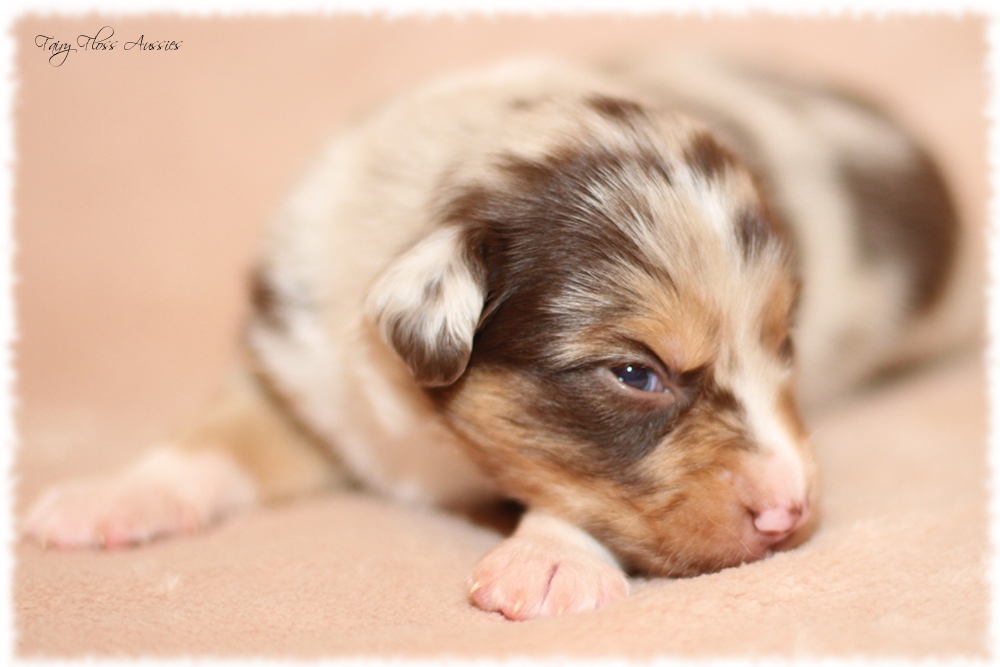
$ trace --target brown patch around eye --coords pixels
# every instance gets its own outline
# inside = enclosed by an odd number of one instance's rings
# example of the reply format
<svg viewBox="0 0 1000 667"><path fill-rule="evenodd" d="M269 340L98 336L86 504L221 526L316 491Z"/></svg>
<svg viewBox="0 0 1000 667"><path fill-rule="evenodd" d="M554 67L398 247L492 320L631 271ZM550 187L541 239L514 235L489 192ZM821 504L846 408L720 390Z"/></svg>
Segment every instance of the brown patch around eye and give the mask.
<svg viewBox="0 0 1000 667"><path fill-rule="evenodd" d="M714 381L705 382L700 392L699 399L712 407L712 409L718 412L731 414L742 418L744 413L744 409L741 403L731 391L716 384Z"/></svg>

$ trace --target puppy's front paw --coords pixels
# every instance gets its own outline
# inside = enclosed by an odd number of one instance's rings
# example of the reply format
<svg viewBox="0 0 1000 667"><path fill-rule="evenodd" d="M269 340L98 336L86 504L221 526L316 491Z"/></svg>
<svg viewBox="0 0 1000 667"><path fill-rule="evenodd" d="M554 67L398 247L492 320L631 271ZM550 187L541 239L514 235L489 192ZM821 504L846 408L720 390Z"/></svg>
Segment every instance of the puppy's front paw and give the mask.
<svg viewBox="0 0 1000 667"><path fill-rule="evenodd" d="M522 530L525 522L533 519L529 513L516 533L482 558L474 569L470 592L471 600L479 607L488 611L498 611L511 620L525 620L599 608L628 596L628 582L623 572L610 559L602 547L576 528L560 522L558 529L539 535L539 530ZM544 522L559 521L546 516ZM535 516L533 529L539 527ZM567 534L567 529L579 534Z"/></svg>
<svg viewBox="0 0 1000 667"><path fill-rule="evenodd" d="M67 547L118 547L146 542L160 536L197 530L223 514L253 504L256 494L253 481L225 456L212 452L184 453L164 448L153 453L117 477L105 480L80 480L55 487L42 496L25 520L23 530L26 536L46 546Z"/></svg>

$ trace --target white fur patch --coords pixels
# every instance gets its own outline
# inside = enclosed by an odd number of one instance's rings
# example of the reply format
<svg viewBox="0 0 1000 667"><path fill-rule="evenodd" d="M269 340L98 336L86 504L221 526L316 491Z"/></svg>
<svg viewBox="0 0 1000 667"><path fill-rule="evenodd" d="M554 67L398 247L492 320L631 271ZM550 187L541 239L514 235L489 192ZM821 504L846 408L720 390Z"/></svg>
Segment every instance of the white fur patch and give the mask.
<svg viewBox="0 0 1000 667"><path fill-rule="evenodd" d="M391 325L402 327L414 338L430 348L444 340L470 348L478 320L484 304L483 289L463 255L461 231L458 227L445 227L431 233L390 265L373 286L366 302L366 309L380 325L388 342L393 338L386 330ZM432 290L439 291L435 296L428 296Z"/></svg>

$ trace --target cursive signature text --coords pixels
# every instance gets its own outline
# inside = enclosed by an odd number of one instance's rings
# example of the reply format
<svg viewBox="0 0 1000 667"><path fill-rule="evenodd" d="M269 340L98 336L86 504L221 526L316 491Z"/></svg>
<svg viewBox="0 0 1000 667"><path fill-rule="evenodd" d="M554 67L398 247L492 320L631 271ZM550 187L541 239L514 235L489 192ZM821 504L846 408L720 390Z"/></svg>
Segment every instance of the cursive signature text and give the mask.
<svg viewBox="0 0 1000 667"><path fill-rule="evenodd" d="M135 50L140 51L178 51L184 42L175 40L147 40L144 33L136 39L122 43L118 40L114 39L115 31L113 27L105 25L93 35L81 34L77 36L75 43L61 40L53 35L37 34L34 41L35 46L48 54L48 63L55 67L60 67L65 63L71 54L80 51L100 51L105 52L118 50L127 51Z"/></svg>

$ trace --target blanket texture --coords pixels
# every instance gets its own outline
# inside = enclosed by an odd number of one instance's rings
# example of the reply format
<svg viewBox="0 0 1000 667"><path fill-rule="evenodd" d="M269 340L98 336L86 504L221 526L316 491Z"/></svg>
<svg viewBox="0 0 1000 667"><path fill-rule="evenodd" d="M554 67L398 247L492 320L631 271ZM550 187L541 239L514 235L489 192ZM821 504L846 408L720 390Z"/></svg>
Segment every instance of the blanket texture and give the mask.
<svg viewBox="0 0 1000 667"><path fill-rule="evenodd" d="M441 72L529 52L591 58L665 47L707 47L848 84L891 108L939 155L966 218L981 230L986 221L985 20L908 16L883 19L681 18L666 15L382 20L352 16L237 19L89 15L83 18L29 17L17 23L16 169L18 448L13 480L15 518L50 484L79 475L106 474L136 456L209 396L231 363L244 307L241 294L263 224L327 136L383 98ZM825 488L821 528L804 546L757 563L689 579L634 580L630 598L597 612L516 624L469 606L466 579L474 562L503 537L496 527L467 517L401 507L356 491L316 497L243 515L202 532L132 550L59 552L20 542L13 549L14 652L21 657L139 656L306 657L378 656L488 658L531 657L988 656L987 393L982 353L973 350L921 367L828 407L810 418ZM59 61L45 45L95 35L106 25L113 31L114 50L78 49ZM141 43L179 42L175 50L134 48Z"/></svg>

